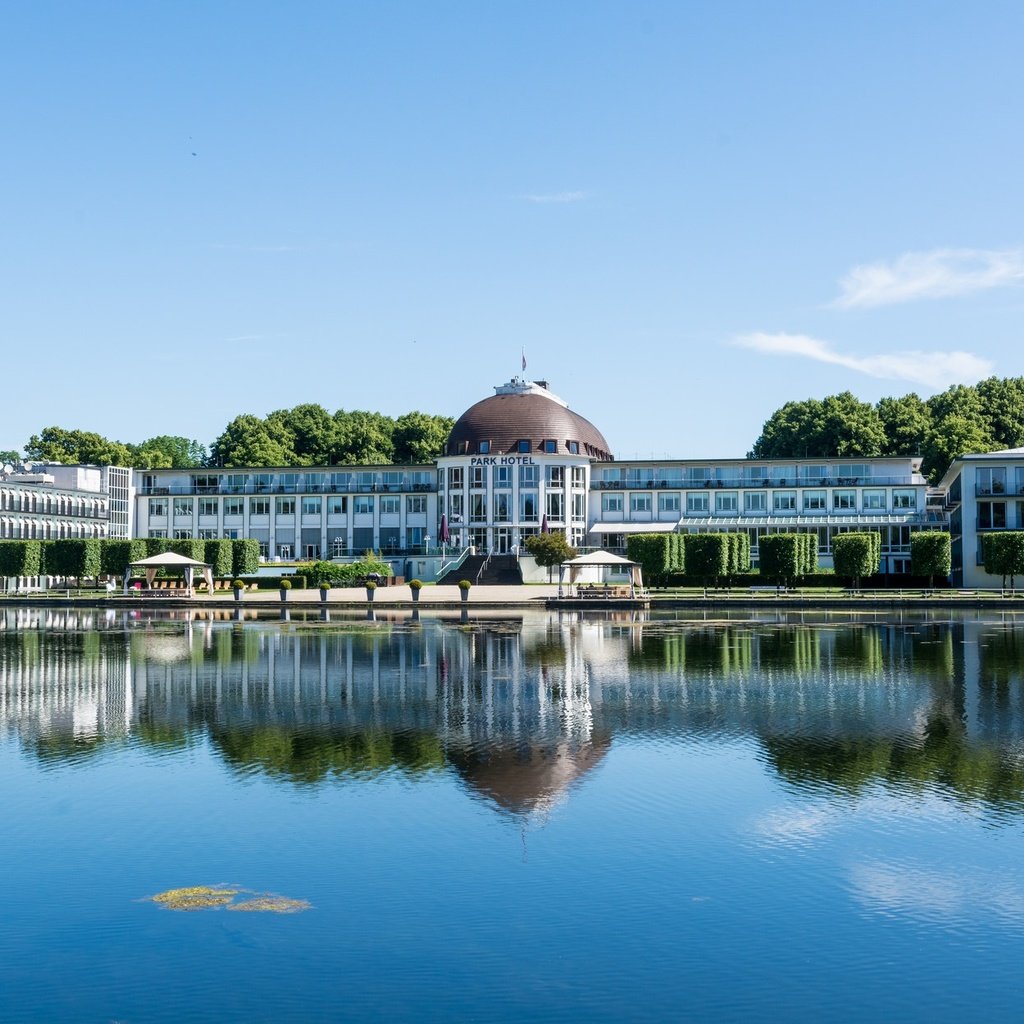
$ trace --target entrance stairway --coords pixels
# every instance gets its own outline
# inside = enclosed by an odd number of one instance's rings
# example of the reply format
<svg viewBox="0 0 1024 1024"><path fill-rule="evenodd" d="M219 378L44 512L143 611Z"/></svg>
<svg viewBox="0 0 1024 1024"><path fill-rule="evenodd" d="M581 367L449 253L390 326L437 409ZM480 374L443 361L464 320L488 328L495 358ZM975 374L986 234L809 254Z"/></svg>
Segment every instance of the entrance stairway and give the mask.
<svg viewBox="0 0 1024 1024"><path fill-rule="evenodd" d="M513 555L475 555L467 557L460 567L448 573L437 581L437 585L457 585L460 580L467 579L477 585L485 586L518 585L522 584L522 574L517 557Z"/></svg>

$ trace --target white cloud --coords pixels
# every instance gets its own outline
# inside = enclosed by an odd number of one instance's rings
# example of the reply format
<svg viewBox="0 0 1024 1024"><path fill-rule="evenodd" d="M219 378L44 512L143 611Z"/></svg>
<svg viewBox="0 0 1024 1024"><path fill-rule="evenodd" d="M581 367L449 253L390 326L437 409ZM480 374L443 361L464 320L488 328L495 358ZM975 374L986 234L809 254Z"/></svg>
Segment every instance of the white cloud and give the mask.
<svg viewBox="0 0 1024 1024"><path fill-rule="evenodd" d="M770 355L801 357L845 367L876 378L904 380L936 390L941 390L953 384L975 382L989 375L994 367L990 361L963 351L940 352L906 351L864 356L848 355L834 350L829 343L804 335L756 332L735 338L736 345Z"/></svg>
<svg viewBox="0 0 1024 1024"><path fill-rule="evenodd" d="M561 204L578 202L589 198L589 193L582 191L562 191L562 192L542 194L528 194L522 197L531 203L544 204L560 203Z"/></svg>
<svg viewBox="0 0 1024 1024"><path fill-rule="evenodd" d="M874 307L924 299L954 296L991 288L1024 283L1024 250L939 249L927 252L908 252L892 262L881 262L856 266L840 282L842 293L833 303L840 308Z"/></svg>

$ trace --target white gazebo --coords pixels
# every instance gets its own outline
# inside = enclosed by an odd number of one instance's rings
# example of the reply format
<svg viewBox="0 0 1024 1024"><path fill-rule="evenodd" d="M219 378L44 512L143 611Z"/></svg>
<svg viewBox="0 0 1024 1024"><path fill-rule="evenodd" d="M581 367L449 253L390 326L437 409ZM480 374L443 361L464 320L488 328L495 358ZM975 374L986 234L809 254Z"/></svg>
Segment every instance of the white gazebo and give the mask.
<svg viewBox="0 0 1024 1024"><path fill-rule="evenodd" d="M191 596L193 577L198 568L207 585L210 594L213 595L213 574L211 565L174 552L166 552L129 563L124 580L124 593L128 592L132 569L144 569L148 587L152 588L158 570L162 568L179 570L183 571L187 591Z"/></svg>
<svg viewBox="0 0 1024 1024"><path fill-rule="evenodd" d="M643 587L641 564L609 551L597 550L560 563L559 569L559 596L562 596L562 587L566 568L569 568L569 583L571 588L575 584L581 572L589 568L614 568L624 573L628 571L630 579L629 590L629 598L634 598Z"/></svg>

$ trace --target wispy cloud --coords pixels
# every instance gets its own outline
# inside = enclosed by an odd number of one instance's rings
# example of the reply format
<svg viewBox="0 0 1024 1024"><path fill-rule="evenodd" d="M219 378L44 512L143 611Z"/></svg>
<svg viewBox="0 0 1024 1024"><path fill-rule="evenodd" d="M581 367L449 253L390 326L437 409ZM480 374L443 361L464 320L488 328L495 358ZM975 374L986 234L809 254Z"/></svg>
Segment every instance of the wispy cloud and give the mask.
<svg viewBox="0 0 1024 1024"><path fill-rule="evenodd" d="M827 342L804 335L781 333L772 334L757 332L737 337L734 343L739 346L769 355L803 357L824 363L838 365L876 378L904 380L937 390L959 383L973 383L989 375L994 367L991 362L967 352L957 351L946 352L906 351L863 356L848 355L837 351Z"/></svg>
<svg viewBox="0 0 1024 1024"><path fill-rule="evenodd" d="M562 191L554 193L527 194L522 197L529 202L539 204L560 204L573 203L583 201L590 197L590 193L583 191Z"/></svg>
<svg viewBox="0 0 1024 1024"><path fill-rule="evenodd" d="M926 252L908 252L891 262L880 262L855 266L840 282L841 294L833 304L841 308L864 308L895 304L922 299L949 297L997 287L1024 283L1024 250L940 249Z"/></svg>

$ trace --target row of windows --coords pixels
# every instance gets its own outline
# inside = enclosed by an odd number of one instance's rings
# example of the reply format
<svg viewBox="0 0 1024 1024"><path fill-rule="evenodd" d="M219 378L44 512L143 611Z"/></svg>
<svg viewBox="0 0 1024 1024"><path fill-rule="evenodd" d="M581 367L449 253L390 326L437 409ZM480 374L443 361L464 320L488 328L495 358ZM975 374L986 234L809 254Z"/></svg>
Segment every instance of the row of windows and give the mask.
<svg viewBox="0 0 1024 1024"><path fill-rule="evenodd" d="M854 485L897 475L898 467L893 465L807 463L798 465L792 463L770 464L751 464L724 466L660 466L608 467L600 469L600 481L609 486L641 487L680 486L771 486L779 483L786 484Z"/></svg>
<svg viewBox="0 0 1024 1024"><path fill-rule="evenodd" d="M521 465L517 467L509 466L448 467L448 490L462 490L467 482L472 489L487 489L489 475L492 488L498 489L513 487L514 470L518 470L519 487L535 487L539 486L541 466L536 465ZM564 487L567 479L566 470L570 468L572 485L576 488L586 488L586 467L567 467L560 465L548 465L543 468L546 487ZM443 471L439 471L439 486L444 486Z"/></svg>
<svg viewBox="0 0 1024 1024"><path fill-rule="evenodd" d="M977 505L977 529L1004 529L1008 525L1007 512L1007 501L979 501ZM1017 529L1024 529L1024 501L1016 501ZM959 531L959 516L957 520Z"/></svg>
<svg viewBox="0 0 1024 1024"><path fill-rule="evenodd" d="M104 499L25 491L0 489L0 510L52 515L102 518L106 516L106 503Z"/></svg>
<svg viewBox="0 0 1024 1024"><path fill-rule="evenodd" d="M299 508L303 516L320 515L325 506L329 515L348 514L348 496L305 496L300 499L294 497L262 498L249 498L249 515L269 515L272 507L277 515L294 515ZM244 515L246 498L176 498L170 501L164 498L149 498L148 507L150 519L166 517L170 506L175 517L190 518L197 508L199 516L218 516L221 506L225 517ZM372 514L377 502L382 515L401 513L401 495L359 495L353 497L353 511L357 514ZM425 514L427 510L427 495L409 495L405 497L407 514Z"/></svg>
<svg viewBox="0 0 1024 1024"><path fill-rule="evenodd" d="M106 530L102 525L77 522L50 522L30 520L6 519L0 518L0 539L36 539L97 538L106 536Z"/></svg>
<svg viewBox="0 0 1024 1024"><path fill-rule="evenodd" d="M1011 488L1010 493L1024 494L1024 466L1013 467L1013 477L1009 476L1007 467L981 467L976 470L976 493L981 494L1003 494L1008 493L1008 487Z"/></svg>
<svg viewBox="0 0 1024 1024"><path fill-rule="evenodd" d="M555 455L558 451L558 440L548 438L535 444L529 439L520 439L516 442L515 451L521 454L531 454L534 450ZM485 455L492 453L492 442L488 440L481 440L477 442L476 450L478 454ZM580 454L580 442L576 440L565 440L566 450L571 454ZM459 454L468 454L470 445L468 441L459 443Z"/></svg>
<svg viewBox="0 0 1024 1024"><path fill-rule="evenodd" d="M404 471L400 470L362 471L308 472L204 473L191 475L187 487L196 493L261 493L279 491L294 493L334 490L369 490L373 488L416 489L430 486L433 474L431 470ZM144 473L142 480L143 492L152 493L162 486L174 487L172 478Z"/></svg>
<svg viewBox="0 0 1024 1024"><path fill-rule="evenodd" d="M470 493L468 505L470 523L511 522L514 504L510 493L496 492L489 503L487 494ZM541 506L539 491L519 491L519 522L539 522ZM550 491L545 494L544 513L551 521L563 522L565 515L565 494L559 491ZM448 515L452 523L462 523L467 507L464 494L454 493L449 496ZM576 494L572 496L572 520L586 521L586 495Z"/></svg>
<svg viewBox="0 0 1024 1024"><path fill-rule="evenodd" d="M802 505L798 507L798 493L794 491L773 491L771 497L771 509L776 512L795 513L800 507L804 512L858 511L857 490L836 490L831 491L832 499L830 507L827 491L802 491ZM714 502L708 491L686 492L686 514L709 514L712 508L718 513L737 513L740 508L739 494L732 491L713 492ZM861 491L860 511L889 511L887 491L881 489ZM743 493L742 509L747 513L766 513L769 509L769 497L766 491L749 491ZM918 493L915 489L893 490L891 509L902 511L915 511L918 506ZM658 513L680 513L682 496L677 492L657 493ZM619 493L604 493L602 497L602 512L607 513L623 513L625 497ZM629 495L631 512L650 512L652 508L652 495L646 491Z"/></svg>

